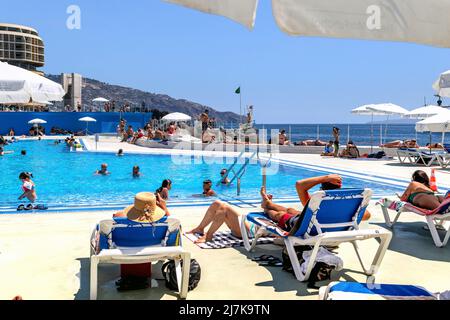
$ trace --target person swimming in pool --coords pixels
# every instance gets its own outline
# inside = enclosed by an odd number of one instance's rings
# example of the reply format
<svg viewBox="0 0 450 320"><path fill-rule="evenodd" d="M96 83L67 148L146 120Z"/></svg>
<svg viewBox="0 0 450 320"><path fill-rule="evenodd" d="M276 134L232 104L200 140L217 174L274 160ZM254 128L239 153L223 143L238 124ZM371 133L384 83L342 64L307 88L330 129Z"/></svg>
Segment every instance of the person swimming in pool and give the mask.
<svg viewBox="0 0 450 320"><path fill-rule="evenodd" d="M222 169L220 173L221 177L221 184L224 185L229 185L230 183L230 181L227 175L228 174L228 170L226 169Z"/></svg>
<svg viewBox="0 0 450 320"><path fill-rule="evenodd" d="M427 174L423 170L419 170L413 173L411 182L403 194L400 198L401 201L408 202L412 204L417 207L429 210L433 210L440 206L445 197L436 195L431 189L430 184L430 180Z"/></svg>
<svg viewBox="0 0 450 320"><path fill-rule="evenodd" d="M123 149L119 149L117 155L117 156L122 157L120 156L124 156L124 154Z"/></svg>
<svg viewBox="0 0 450 320"><path fill-rule="evenodd" d="M17 199L22 200L23 198L27 198L31 203L34 203L37 199L36 188L34 182L30 179L34 176L30 173L26 172L22 172L19 176L19 178L22 182L22 186L23 194Z"/></svg>
<svg viewBox="0 0 450 320"><path fill-rule="evenodd" d="M105 163L101 165L101 169L96 171L95 173L96 175L100 175L104 176L112 174L108 171L108 165Z"/></svg>
<svg viewBox="0 0 450 320"><path fill-rule="evenodd" d="M241 223L241 214L228 204L218 200L213 203L208 209L203 219L199 225L187 234L196 234L201 236L194 242L198 244L212 241L215 233L225 224L231 231L234 236L242 239L242 235L240 227ZM254 237L258 226L246 220L245 225L250 237ZM209 226L211 225L206 233L205 232L205 228Z"/></svg>
<svg viewBox="0 0 450 320"><path fill-rule="evenodd" d="M169 179L167 179L163 181L161 187L156 190L155 194L159 194L160 195L162 199L167 200L169 199L169 192L172 188L172 181Z"/></svg>
<svg viewBox="0 0 450 320"><path fill-rule="evenodd" d="M212 197L216 196L215 190L214 192L212 189L212 181L210 180L205 180L203 183L203 193L202 195L206 197Z"/></svg>
<svg viewBox="0 0 450 320"><path fill-rule="evenodd" d="M134 178L140 178L142 175L140 171L140 167L138 166L134 166L132 172L133 179Z"/></svg>

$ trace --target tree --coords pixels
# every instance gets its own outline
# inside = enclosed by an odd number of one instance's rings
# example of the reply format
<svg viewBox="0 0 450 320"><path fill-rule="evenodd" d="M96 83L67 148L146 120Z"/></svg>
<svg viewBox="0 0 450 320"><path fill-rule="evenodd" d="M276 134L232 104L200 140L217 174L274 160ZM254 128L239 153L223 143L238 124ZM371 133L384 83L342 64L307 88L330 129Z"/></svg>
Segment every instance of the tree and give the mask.
<svg viewBox="0 0 450 320"><path fill-rule="evenodd" d="M152 119L156 120L160 120L165 116L169 114L169 113L165 111L161 111L157 109L153 109L151 110L152 114Z"/></svg>

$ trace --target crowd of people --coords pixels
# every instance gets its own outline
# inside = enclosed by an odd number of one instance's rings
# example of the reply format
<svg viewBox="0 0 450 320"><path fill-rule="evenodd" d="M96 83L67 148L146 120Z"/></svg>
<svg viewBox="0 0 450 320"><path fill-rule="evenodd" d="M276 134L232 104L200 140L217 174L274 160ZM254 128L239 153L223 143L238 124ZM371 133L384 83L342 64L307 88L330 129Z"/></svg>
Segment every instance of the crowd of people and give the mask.
<svg viewBox="0 0 450 320"><path fill-rule="evenodd" d="M177 132L180 126L173 122L169 123L165 126L159 125L156 120L152 120L147 123L143 128L139 128L135 130L132 125L127 125L127 121L125 119L121 119L117 127L117 133L121 138L121 142L127 142L131 144L135 144L139 139L156 140L161 141L167 140L174 136Z"/></svg>

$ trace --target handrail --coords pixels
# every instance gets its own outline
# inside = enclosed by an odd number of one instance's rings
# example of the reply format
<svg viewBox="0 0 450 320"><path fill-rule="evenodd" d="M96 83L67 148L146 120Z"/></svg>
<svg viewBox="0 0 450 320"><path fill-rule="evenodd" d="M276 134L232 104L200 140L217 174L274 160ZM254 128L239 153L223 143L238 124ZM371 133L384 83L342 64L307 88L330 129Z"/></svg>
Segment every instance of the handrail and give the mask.
<svg viewBox="0 0 450 320"><path fill-rule="evenodd" d="M245 163L234 176L232 180L228 183L231 184L237 179L240 179L243 175L245 173L245 169L246 169L250 162L254 157L256 154L256 152L250 156L250 157L246 159Z"/></svg>
<svg viewBox="0 0 450 320"><path fill-rule="evenodd" d="M227 172L226 175L215 185L218 186L222 184L222 181L226 180L231 172L232 172L234 168L245 153L245 150L243 150L235 160L231 166L227 169ZM228 185L230 184L229 182Z"/></svg>

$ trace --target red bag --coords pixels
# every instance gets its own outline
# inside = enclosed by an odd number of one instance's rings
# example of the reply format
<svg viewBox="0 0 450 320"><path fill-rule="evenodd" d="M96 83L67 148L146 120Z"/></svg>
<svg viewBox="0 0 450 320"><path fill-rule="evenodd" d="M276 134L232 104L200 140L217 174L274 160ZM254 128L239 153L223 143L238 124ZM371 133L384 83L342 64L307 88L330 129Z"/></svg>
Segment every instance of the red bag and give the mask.
<svg viewBox="0 0 450 320"><path fill-rule="evenodd" d="M152 264L150 263L146 263L144 264L131 264L121 265L121 277L123 278L130 277L142 277L151 278L151 274Z"/></svg>

